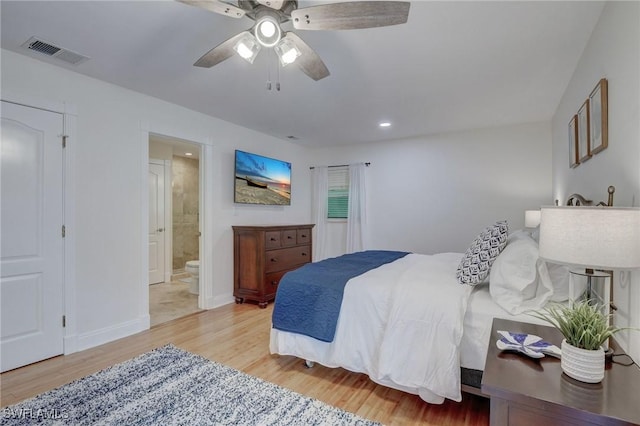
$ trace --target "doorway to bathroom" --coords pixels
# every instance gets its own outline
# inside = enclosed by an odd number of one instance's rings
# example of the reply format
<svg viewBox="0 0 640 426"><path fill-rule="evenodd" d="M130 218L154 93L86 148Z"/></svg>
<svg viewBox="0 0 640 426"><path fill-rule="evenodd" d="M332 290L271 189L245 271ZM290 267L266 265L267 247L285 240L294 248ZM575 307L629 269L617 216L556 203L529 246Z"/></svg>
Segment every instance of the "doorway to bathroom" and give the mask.
<svg viewBox="0 0 640 426"><path fill-rule="evenodd" d="M177 139L149 133L149 303L150 325L153 326L200 311L198 307L198 296L200 289L199 271L200 237L200 145Z"/></svg>

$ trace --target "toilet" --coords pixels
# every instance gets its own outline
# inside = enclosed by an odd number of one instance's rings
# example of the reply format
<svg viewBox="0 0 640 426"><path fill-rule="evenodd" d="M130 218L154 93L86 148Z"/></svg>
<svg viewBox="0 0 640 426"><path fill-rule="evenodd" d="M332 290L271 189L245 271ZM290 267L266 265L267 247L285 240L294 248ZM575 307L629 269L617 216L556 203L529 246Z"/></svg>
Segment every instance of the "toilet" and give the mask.
<svg viewBox="0 0 640 426"><path fill-rule="evenodd" d="M195 294L199 294L199 260L192 260L186 262L185 271L190 274L190 293Z"/></svg>

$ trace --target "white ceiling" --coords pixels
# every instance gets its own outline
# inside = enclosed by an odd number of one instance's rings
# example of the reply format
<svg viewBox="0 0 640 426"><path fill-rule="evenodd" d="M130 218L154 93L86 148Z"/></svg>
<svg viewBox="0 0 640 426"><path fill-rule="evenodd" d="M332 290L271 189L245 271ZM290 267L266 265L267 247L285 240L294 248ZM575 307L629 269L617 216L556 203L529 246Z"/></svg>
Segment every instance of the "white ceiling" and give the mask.
<svg viewBox="0 0 640 426"><path fill-rule="evenodd" d="M0 2L2 47L280 138L295 136L302 145L319 146L399 139L435 133L549 120L554 112L602 10L604 2L578 1L483 2L412 2L407 24L390 27L341 31L295 31L320 55L332 74L316 83L296 67L278 68L274 53L263 49L252 66L236 56L210 69L194 67L193 63L208 50L253 24L249 18L234 19L173 1L4 1ZM33 36L92 58L76 67L24 49L19 46ZM266 90L268 76L275 83L279 77L282 91ZM390 128L378 129L377 123L386 119L394 123ZM328 2L299 1L299 8Z"/></svg>

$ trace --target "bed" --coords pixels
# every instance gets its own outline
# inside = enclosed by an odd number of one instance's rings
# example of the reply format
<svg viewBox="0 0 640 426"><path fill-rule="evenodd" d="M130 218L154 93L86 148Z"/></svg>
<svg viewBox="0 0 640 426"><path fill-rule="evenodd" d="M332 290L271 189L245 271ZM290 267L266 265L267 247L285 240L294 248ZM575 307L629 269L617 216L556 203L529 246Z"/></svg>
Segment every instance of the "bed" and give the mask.
<svg viewBox="0 0 640 426"><path fill-rule="evenodd" d="M341 367L351 371L367 374L372 381L385 386L418 395L428 403L442 403L445 399L462 400L462 391L480 394L480 383L494 317L545 324L527 313L548 303L565 301L568 294L568 269L557 265L550 265L538 258L536 236L521 230L509 233L507 223L499 221L481 232L465 253L441 253L432 255L398 252L362 252L310 264L283 277L276 296L270 340L271 354L289 355L304 359L309 366L316 362L328 367ZM373 253L377 259L363 272L356 267L345 276L342 289L334 294L326 290L340 280L332 275L341 262L351 265L368 262L367 257ZM338 311L334 323L319 329L315 323L325 323L335 312L325 313L329 305L329 311ZM574 193L570 198L584 205L591 202ZM324 275L329 275L330 285L325 286ZM310 278L304 268L315 269ZM613 202L610 191L609 206Z"/></svg>

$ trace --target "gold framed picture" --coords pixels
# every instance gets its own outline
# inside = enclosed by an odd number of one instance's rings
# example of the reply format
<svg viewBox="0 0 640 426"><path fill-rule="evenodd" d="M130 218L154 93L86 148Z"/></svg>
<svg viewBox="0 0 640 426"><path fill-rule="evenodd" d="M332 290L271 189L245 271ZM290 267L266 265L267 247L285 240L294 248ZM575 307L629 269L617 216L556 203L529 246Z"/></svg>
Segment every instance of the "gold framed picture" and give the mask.
<svg viewBox="0 0 640 426"><path fill-rule="evenodd" d="M589 99L587 99L580 108L577 113L578 135L578 153L579 163L582 163L591 158L590 138L589 131L590 133L589 114Z"/></svg>
<svg viewBox="0 0 640 426"><path fill-rule="evenodd" d="M569 123L568 127L569 153L569 164L570 168L575 168L580 164L579 160L578 143L578 126L577 124L578 118L577 114L572 117Z"/></svg>
<svg viewBox="0 0 640 426"><path fill-rule="evenodd" d="M589 128L590 126L589 139L590 153L595 154L607 148L608 144L608 89L607 80L603 78L598 83L589 96Z"/></svg>

